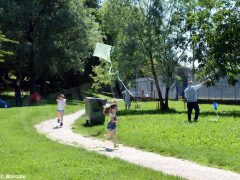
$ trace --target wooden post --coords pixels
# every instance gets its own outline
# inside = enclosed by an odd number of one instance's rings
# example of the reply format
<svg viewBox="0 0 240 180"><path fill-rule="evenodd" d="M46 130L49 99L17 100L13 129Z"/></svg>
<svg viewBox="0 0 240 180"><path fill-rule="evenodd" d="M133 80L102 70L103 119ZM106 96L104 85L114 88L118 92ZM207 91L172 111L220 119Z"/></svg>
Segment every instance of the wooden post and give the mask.
<svg viewBox="0 0 240 180"><path fill-rule="evenodd" d="M158 100L156 103L156 109L159 110L160 108L160 102Z"/></svg>

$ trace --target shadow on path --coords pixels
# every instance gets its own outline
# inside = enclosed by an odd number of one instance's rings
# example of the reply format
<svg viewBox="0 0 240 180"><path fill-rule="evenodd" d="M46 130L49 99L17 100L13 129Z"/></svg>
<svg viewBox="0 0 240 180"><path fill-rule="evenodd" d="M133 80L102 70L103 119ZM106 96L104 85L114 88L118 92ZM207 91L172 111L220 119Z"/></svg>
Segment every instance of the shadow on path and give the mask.
<svg viewBox="0 0 240 180"><path fill-rule="evenodd" d="M119 111L118 114L120 116L126 116L131 115L129 116L140 115L153 115L157 114L162 115L167 114L171 115L176 114L180 114L178 115L185 113L183 114L187 114L187 110L185 111L178 111L174 109L170 109L170 110L163 111L159 110L127 110ZM218 115L224 117L240 117L240 111L228 111L224 112L218 112ZM204 112L200 112L201 116L214 116L217 114L213 111L202 111Z"/></svg>

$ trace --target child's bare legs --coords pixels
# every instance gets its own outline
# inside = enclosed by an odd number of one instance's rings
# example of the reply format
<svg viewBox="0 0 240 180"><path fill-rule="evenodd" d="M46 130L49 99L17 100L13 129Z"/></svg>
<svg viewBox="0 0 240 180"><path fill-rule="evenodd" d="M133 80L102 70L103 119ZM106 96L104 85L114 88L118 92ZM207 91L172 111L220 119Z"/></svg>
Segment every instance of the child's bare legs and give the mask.
<svg viewBox="0 0 240 180"><path fill-rule="evenodd" d="M60 126L64 125L63 124L63 120L64 112L62 111L58 111L57 114L57 120L59 124L60 122Z"/></svg>
<svg viewBox="0 0 240 180"><path fill-rule="evenodd" d="M128 105L125 105L125 110L130 110L130 107L132 106Z"/></svg>
<svg viewBox="0 0 240 180"><path fill-rule="evenodd" d="M113 136L114 143L114 147L118 147L117 144L117 129L112 129L114 130L109 131L111 130L107 130L106 134L103 136L107 139L109 139Z"/></svg>
<svg viewBox="0 0 240 180"><path fill-rule="evenodd" d="M117 147L117 129L114 129L113 131L114 143L114 147Z"/></svg>
<svg viewBox="0 0 240 180"><path fill-rule="evenodd" d="M57 117L58 123L60 123L61 117L61 112L57 112Z"/></svg>
<svg viewBox="0 0 240 180"><path fill-rule="evenodd" d="M112 131L107 130L106 134L104 135L106 139L110 139L112 135Z"/></svg>
<svg viewBox="0 0 240 180"><path fill-rule="evenodd" d="M61 112L61 115L60 120L61 124L63 124L63 120L64 112Z"/></svg>

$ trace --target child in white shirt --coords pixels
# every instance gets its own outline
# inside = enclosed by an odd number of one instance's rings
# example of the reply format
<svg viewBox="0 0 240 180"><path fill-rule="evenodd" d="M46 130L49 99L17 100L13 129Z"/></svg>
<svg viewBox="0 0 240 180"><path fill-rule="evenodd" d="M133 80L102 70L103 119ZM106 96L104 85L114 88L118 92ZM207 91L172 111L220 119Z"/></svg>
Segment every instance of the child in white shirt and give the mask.
<svg viewBox="0 0 240 180"><path fill-rule="evenodd" d="M63 125L63 121L64 111L66 104L66 100L64 95L62 94L60 94L57 99L56 102L57 100L57 118L58 116L57 122L60 123L60 127L64 126Z"/></svg>

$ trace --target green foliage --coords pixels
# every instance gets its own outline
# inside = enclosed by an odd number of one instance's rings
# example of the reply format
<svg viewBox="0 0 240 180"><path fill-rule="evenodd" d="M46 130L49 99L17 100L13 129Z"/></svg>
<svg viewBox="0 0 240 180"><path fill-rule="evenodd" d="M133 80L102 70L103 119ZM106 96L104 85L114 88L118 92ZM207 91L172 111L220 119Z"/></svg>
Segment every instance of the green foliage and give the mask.
<svg viewBox="0 0 240 180"><path fill-rule="evenodd" d="M109 63L103 60L99 60L101 61L100 65L93 67L93 71L94 75L91 75L91 76L94 81L94 83L92 87L94 90L98 90L99 89L107 86L111 86L113 82L114 78L113 76L109 74L109 70L110 66Z"/></svg>
<svg viewBox="0 0 240 180"><path fill-rule="evenodd" d="M208 74L215 81L220 79L218 78L227 76L230 84L234 85L237 81L238 77L240 73L240 41L239 43L240 35L239 33L240 29L239 22L240 16L239 9L239 5L238 1L226 1L222 0L214 1L200 1L200 0L196 2L196 6L189 15L189 24L194 31L193 33L192 40L195 44L196 52L196 59L199 63L199 76L206 77Z"/></svg>
<svg viewBox="0 0 240 180"><path fill-rule="evenodd" d="M36 80L41 79L41 82L45 82L50 77L58 76L63 78L63 74L69 71L70 69L82 72L84 71L85 62L93 50L96 41L100 41L102 37L98 29L99 29L94 17L91 13L91 10L85 7L82 2L77 0L61 1L39 1L35 0L19 1L12 1L4 0L0 2L0 9L4 10L0 13L1 27L3 31L9 38L17 40L20 44L14 51L16 54L13 61L5 65L16 74L21 74L22 78L30 79L30 86L34 86Z"/></svg>
<svg viewBox="0 0 240 180"><path fill-rule="evenodd" d="M2 35L0 31L0 62L4 62L3 58L5 57L3 56L9 55L13 55L13 52L7 51L3 49L3 44L4 42L11 43L16 43L17 45L17 42L9 39L4 36L6 35Z"/></svg>
<svg viewBox="0 0 240 180"><path fill-rule="evenodd" d="M166 101L164 105L160 87L157 80L160 75L168 90L176 80L176 68L180 62L186 60L185 52L188 46L189 42L187 37L186 20L188 9L184 1L178 0L162 1L158 0L138 1L129 1L110 0L105 1L101 11L103 20L103 30L112 37L112 45L114 45L113 60L117 62L117 67L120 71L120 74L127 80L135 78L137 73L138 76L149 76L154 78L155 84L158 89L158 93L162 108L168 108L168 92L165 97Z"/></svg>
<svg viewBox="0 0 240 180"><path fill-rule="evenodd" d="M84 5L90 8L97 9L95 8L99 8L99 4L101 0L84 0L83 3L84 1Z"/></svg>
<svg viewBox="0 0 240 180"><path fill-rule="evenodd" d="M229 105L219 105L219 118L218 122L210 122L209 120L217 116L211 108L211 104L200 104L201 112L200 118L198 123L193 123L189 124L187 121L187 114L183 107L184 107L183 102L170 101L170 105L173 109L164 113L160 113L156 108L156 102L143 102L141 105L141 109L124 111L124 102L120 103L118 115L123 118L118 125L118 141L123 144L170 156L175 156L179 158L187 159L207 165L226 169L230 169L235 171L240 172L240 156L239 152L240 144L239 138L240 130L239 106ZM108 119L106 120L105 125L88 128L84 127L85 120L83 118L76 122L75 127L76 127L75 132L100 138L104 138L104 134L106 130L106 124L108 123Z"/></svg>

